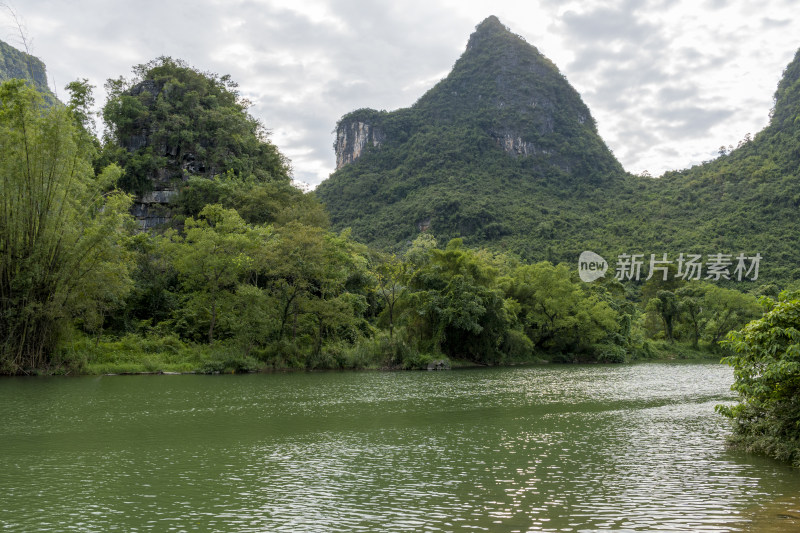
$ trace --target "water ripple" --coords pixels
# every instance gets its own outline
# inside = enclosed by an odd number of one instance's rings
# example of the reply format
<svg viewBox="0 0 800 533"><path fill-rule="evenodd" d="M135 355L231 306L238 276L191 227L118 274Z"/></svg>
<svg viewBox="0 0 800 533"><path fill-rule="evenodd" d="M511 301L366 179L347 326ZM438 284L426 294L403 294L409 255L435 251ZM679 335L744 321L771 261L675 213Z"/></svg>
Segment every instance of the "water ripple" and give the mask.
<svg viewBox="0 0 800 533"><path fill-rule="evenodd" d="M0 501L0 528L9 531L362 531L500 532L565 531L789 531L793 509L800 509L800 484L794 471L772 462L725 451L726 423L713 413L714 404L730 401L731 369L717 365L658 364L620 366L576 366L478 370L438 373L342 373L257 376L159 376L70 380L4 381L0 390L0 407L6 415L0 423L2 494Z"/></svg>

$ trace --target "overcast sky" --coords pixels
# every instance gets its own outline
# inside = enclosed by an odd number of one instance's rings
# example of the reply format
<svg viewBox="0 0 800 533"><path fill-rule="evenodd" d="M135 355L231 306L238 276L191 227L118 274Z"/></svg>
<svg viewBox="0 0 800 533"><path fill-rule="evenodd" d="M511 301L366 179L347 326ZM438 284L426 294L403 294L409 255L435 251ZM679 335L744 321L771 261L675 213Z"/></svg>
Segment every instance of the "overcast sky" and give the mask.
<svg viewBox="0 0 800 533"><path fill-rule="evenodd" d="M720 145L735 145L748 133L755 134L766 125L778 79L800 45L800 6L796 0L525 0L521 1L423 0L388 1L376 0L135 0L0 0L12 8L25 29L30 51L46 63L53 87L63 96L65 84L77 78L88 78L96 87L98 106L105 101L104 80L131 75L131 67L163 55L183 59L199 70L231 75L239 84L241 93L255 104L249 110L271 130L273 142L291 159L295 178L314 186L334 171L333 128L341 115L361 107L391 110L409 106L451 70L476 25L491 14L553 61L590 107L603 138L629 172L648 171L655 176L715 157ZM7 10L0 11L0 39L20 47L19 33Z"/></svg>

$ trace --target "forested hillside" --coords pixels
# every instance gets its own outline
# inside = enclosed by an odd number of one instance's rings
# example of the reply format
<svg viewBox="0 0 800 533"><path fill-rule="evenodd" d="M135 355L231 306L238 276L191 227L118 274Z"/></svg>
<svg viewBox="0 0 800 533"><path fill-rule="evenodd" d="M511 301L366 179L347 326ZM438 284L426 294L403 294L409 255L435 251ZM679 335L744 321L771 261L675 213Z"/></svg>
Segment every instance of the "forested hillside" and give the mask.
<svg viewBox="0 0 800 533"><path fill-rule="evenodd" d="M763 279L786 284L800 280L800 246L797 239L800 234L800 221L797 215L800 204L800 50L786 69L776 91L769 125L752 138L748 136L735 148L720 147L720 156L713 161L683 171L666 173L661 179L649 181L641 190L639 212L647 214L650 234L644 236L670 250L696 250L705 253L719 251L761 253L764 257Z"/></svg>
<svg viewBox="0 0 800 533"><path fill-rule="evenodd" d="M45 64L38 58L21 51L6 43L0 40L0 81L4 81L16 78L19 79L28 79L33 83L37 90L46 95L48 101L53 97L49 87Z"/></svg>
<svg viewBox="0 0 800 533"><path fill-rule="evenodd" d="M394 248L426 228L443 240L461 236L470 246L491 243L496 249L510 249L532 259L567 259L568 253L553 243L589 224L594 211L605 204L604 192L622 179L623 169L600 138L589 110L552 62L507 29L493 16L481 23L451 73L410 108L390 113L359 109L341 119L336 131L354 122L366 123L382 133L379 146L370 146L357 160L341 168L317 188L317 195L326 204L335 227L351 227L355 238L383 247Z"/></svg>
<svg viewBox="0 0 800 533"><path fill-rule="evenodd" d="M594 250L612 263L620 254L668 254L674 262L681 253L763 256L759 280L789 283L799 278L800 253L797 246L798 166L798 57L787 69L779 87L770 126L752 139L744 139L738 148L722 148L718 160L656 179L626 174L599 137L588 109L554 65L492 16L479 25L451 73L410 108L391 112L362 109L344 116L338 124L337 150L348 157L338 157L339 169L316 189L318 197L325 203L335 228L352 228L354 238L381 248L400 250L424 229L444 240L458 236L470 245L512 252L528 260L575 263L582 250ZM352 142L354 123L369 131L369 138L354 158Z"/></svg>

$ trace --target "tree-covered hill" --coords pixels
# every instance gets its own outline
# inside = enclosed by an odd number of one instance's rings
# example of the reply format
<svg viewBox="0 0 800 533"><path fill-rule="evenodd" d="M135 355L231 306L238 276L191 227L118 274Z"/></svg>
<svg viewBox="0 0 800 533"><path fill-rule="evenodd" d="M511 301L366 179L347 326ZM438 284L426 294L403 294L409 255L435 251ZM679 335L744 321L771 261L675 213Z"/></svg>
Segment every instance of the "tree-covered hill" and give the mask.
<svg viewBox="0 0 800 533"><path fill-rule="evenodd" d="M238 177L246 178L251 175L259 181L289 181L288 161L269 140L262 124L247 113L248 102L239 95L236 84L229 77L200 72L181 61L166 57L160 57L148 63L135 66L133 79L117 78L108 81L109 98L103 109L103 116L108 127L105 152L108 158L120 164L126 170L121 185L127 190L138 193L173 186L184 181L190 176L210 177L231 172Z"/></svg>
<svg viewBox="0 0 800 533"><path fill-rule="evenodd" d="M659 179L650 181L641 190L640 211L649 214L648 223L653 238L675 249L695 249L699 251L747 251L762 254L765 280L792 282L800 280L800 257L798 209L800 205L800 49L785 70L776 92L769 125L751 139L747 136L738 147L729 151L721 147L719 158L684 171L667 173Z"/></svg>
<svg viewBox="0 0 800 533"><path fill-rule="evenodd" d="M551 240L563 232L562 223L572 226L598 208L591 202L605 202L596 192L615 185L625 175L621 166L599 136L589 109L551 61L502 25L496 17L490 17L478 26L450 74L409 108L391 112L362 109L344 116L337 126L337 159L341 168L318 187L317 194L327 206L336 227L352 227L355 238L384 247L413 238L424 227L443 239L462 236L468 244L491 243L543 258ZM359 143L358 133L368 132L366 142ZM581 198L580 209L575 210L574 198Z"/></svg>
<svg viewBox="0 0 800 533"><path fill-rule="evenodd" d="M424 229L442 240L460 236L468 244L513 251L528 260L576 261L582 250L594 250L612 261L621 253L668 254L674 259L679 253L763 255L760 281L791 281L800 278L796 211L800 201L797 191L800 144L798 58L787 68L777 92L771 123L765 130L709 163L654 179L627 174L600 138L588 109L554 64L491 16L479 25L450 74L409 108L390 112L361 109L344 116L337 125L337 171L317 188L317 196L327 205L334 228L352 227L354 237L374 246L400 249Z"/></svg>
<svg viewBox="0 0 800 533"><path fill-rule="evenodd" d="M0 82L16 78L30 80L38 91L49 99L53 96L49 88L45 64L38 58L21 51L6 43L0 40Z"/></svg>

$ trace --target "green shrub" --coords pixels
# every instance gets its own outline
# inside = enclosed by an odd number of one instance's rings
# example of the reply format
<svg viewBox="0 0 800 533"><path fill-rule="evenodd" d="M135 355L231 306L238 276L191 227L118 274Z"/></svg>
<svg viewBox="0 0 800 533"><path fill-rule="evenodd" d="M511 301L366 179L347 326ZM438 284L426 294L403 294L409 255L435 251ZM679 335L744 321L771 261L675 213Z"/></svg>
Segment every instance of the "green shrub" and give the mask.
<svg viewBox="0 0 800 533"><path fill-rule="evenodd" d="M624 363L628 360L626 351L623 347L616 344L607 343L605 344L599 344L594 347L594 352L595 360L600 363Z"/></svg>

